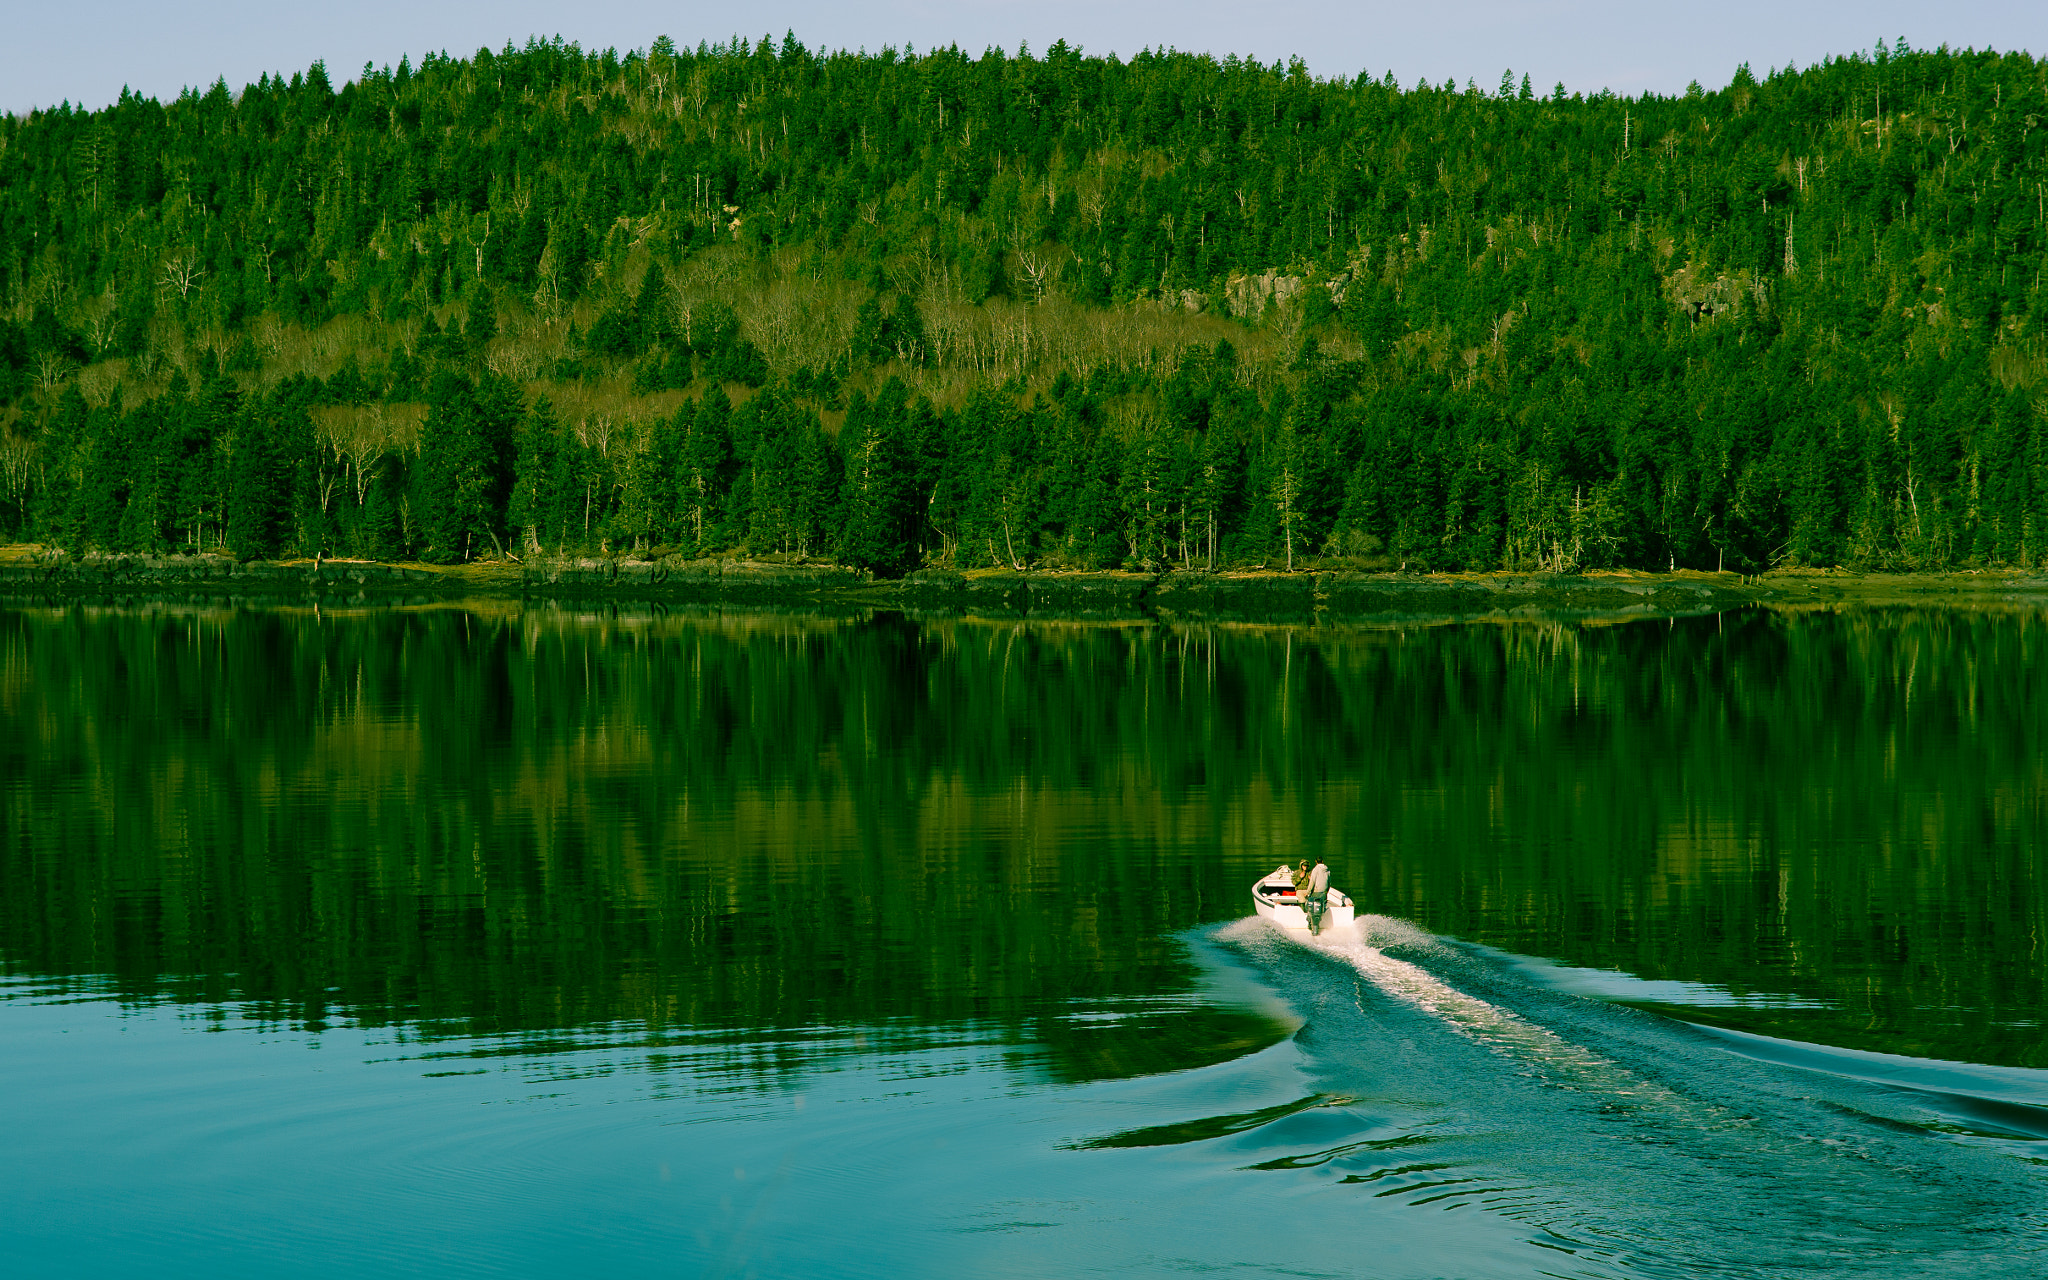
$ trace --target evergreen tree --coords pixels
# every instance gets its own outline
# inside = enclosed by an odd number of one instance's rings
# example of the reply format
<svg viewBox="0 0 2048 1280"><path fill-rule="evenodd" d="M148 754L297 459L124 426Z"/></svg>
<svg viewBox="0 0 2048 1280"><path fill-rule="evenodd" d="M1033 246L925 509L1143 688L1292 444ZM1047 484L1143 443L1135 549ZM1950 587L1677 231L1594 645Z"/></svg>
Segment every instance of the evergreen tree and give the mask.
<svg viewBox="0 0 2048 1280"><path fill-rule="evenodd" d="M558 551L570 537L571 513L563 501L574 496L574 486L567 484L568 443L551 401L544 397L535 402L523 416L518 433L513 487L508 503L508 519L513 527L522 531L525 548L537 553L552 544Z"/></svg>
<svg viewBox="0 0 2048 1280"><path fill-rule="evenodd" d="M489 551L502 552L507 501L512 487L512 445L522 413L517 387L491 376L478 383L450 371L438 375L430 392L429 411L421 436L420 463L424 499L423 528L428 554L442 562L464 561Z"/></svg>
<svg viewBox="0 0 2048 1280"><path fill-rule="evenodd" d="M790 500L791 535L796 554L808 556L820 552L830 545L837 516L840 510L843 473L842 458L833 438L825 434L814 420L807 420L801 425L797 454L797 474Z"/></svg>
<svg viewBox="0 0 2048 1280"><path fill-rule="evenodd" d="M720 522L729 485L731 459L730 402L721 389L713 387L697 404L687 423L676 422L681 442L676 488L679 523L678 536L682 544L701 554L722 544L725 535Z"/></svg>
<svg viewBox="0 0 2048 1280"><path fill-rule="evenodd" d="M844 455L840 555L847 563L883 576L901 573L912 565L915 499L908 456L896 417L906 406L900 382L892 382L874 403L855 393L841 437Z"/></svg>
<svg viewBox="0 0 2048 1280"><path fill-rule="evenodd" d="M303 415L276 396L248 401L235 419L232 432L225 520L225 542L237 557L245 560L275 557L287 548L291 532L294 460L289 452L294 435L292 418Z"/></svg>
<svg viewBox="0 0 2048 1280"><path fill-rule="evenodd" d="M491 288L480 281L470 286L463 338L469 360L481 360L491 340L497 336L498 330L495 298Z"/></svg>

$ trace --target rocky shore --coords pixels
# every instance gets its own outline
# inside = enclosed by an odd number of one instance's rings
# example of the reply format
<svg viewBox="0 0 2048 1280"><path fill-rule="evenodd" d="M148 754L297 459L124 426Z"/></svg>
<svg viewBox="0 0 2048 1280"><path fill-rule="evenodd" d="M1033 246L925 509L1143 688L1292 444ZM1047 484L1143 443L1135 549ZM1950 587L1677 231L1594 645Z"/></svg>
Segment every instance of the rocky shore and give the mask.
<svg viewBox="0 0 2048 1280"><path fill-rule="evenodd" d="M1259 622L1425 621L1524 616L1596 619L1701 614L1745 606L1808 607L1891 606L2048 608L2048 574L2002 570L1938 574L1866 574L1835 570L1786 570L1751 578L1731 573L1415 574L1308 571L1294 573L919 571L899 580L878 580L841 565L734 560L551 559L440 566L337 560L244 563L220 556L118 556L75 558L34 548L0 548L0 599L20 603L224 600L266 604L401 605L484 598L573 603L969 613L986 616L1141 618Z"/></svg>

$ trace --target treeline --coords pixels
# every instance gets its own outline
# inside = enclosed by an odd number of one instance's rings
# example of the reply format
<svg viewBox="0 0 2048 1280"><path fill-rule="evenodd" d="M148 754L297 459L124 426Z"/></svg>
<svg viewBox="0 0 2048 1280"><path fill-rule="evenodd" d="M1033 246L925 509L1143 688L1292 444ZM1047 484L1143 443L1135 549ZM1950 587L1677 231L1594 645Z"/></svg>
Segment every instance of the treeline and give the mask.
<svg viewBox="0 0 2048 1280"><path fill-rule="evenodd" d="M508 550L748 552L837 557L889 573L928 563L1109 567L1339 563L1426 568L2034 565L2048 553L2048 353L2040 291L2048 247L2048 79L2031 56L1890 47L1672 97L1545 94L1507 74L1496 90L1310 78L1301 67L1184 55L817 53L790 39L615 55L552 42L365 72L336 91L323 68L246 87L0 120L0 536L103 551L191 548L461 559Z"/></svg>

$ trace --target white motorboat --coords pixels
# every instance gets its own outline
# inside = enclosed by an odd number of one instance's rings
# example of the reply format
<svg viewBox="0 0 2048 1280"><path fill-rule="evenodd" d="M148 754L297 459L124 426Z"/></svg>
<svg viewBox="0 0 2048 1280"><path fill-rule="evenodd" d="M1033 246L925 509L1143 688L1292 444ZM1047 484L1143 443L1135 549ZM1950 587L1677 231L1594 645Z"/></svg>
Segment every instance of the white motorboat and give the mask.
<svg viewBox="0 0 2048 1280"><path fill-rule="evenodd" d="M1317 929L1312 930L1306 906L1294 887L1292 870L1284 864L1253 885L1253 899L1257 913L1287 931L1308 934L1351 929L1355 920L1355 906L1348 896L1333 888L1328 891L1326 905Z"/></svg>

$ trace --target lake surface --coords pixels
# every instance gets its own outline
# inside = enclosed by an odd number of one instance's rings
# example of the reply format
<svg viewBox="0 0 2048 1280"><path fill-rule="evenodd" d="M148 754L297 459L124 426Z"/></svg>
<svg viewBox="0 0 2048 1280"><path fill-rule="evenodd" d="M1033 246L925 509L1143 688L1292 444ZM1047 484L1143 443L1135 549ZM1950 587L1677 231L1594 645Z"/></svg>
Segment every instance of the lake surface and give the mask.
<svg viewBox="0 0 2048 1280"><path fill-rule="evenodd" d="M13 1276L182 1275L1143 1276L1191 1272L1392 1277L2037 1276L2048 1273L2048 618L2029 612L1757 612L1601 626L1530 622L1355 630L711 613L594 614L484 606L348 613L161 607L0 610L0 1249ZM1248 918L1251 881L1300 856L1323 856L1360 905L1363 936L1301 945Z"/></svg>

